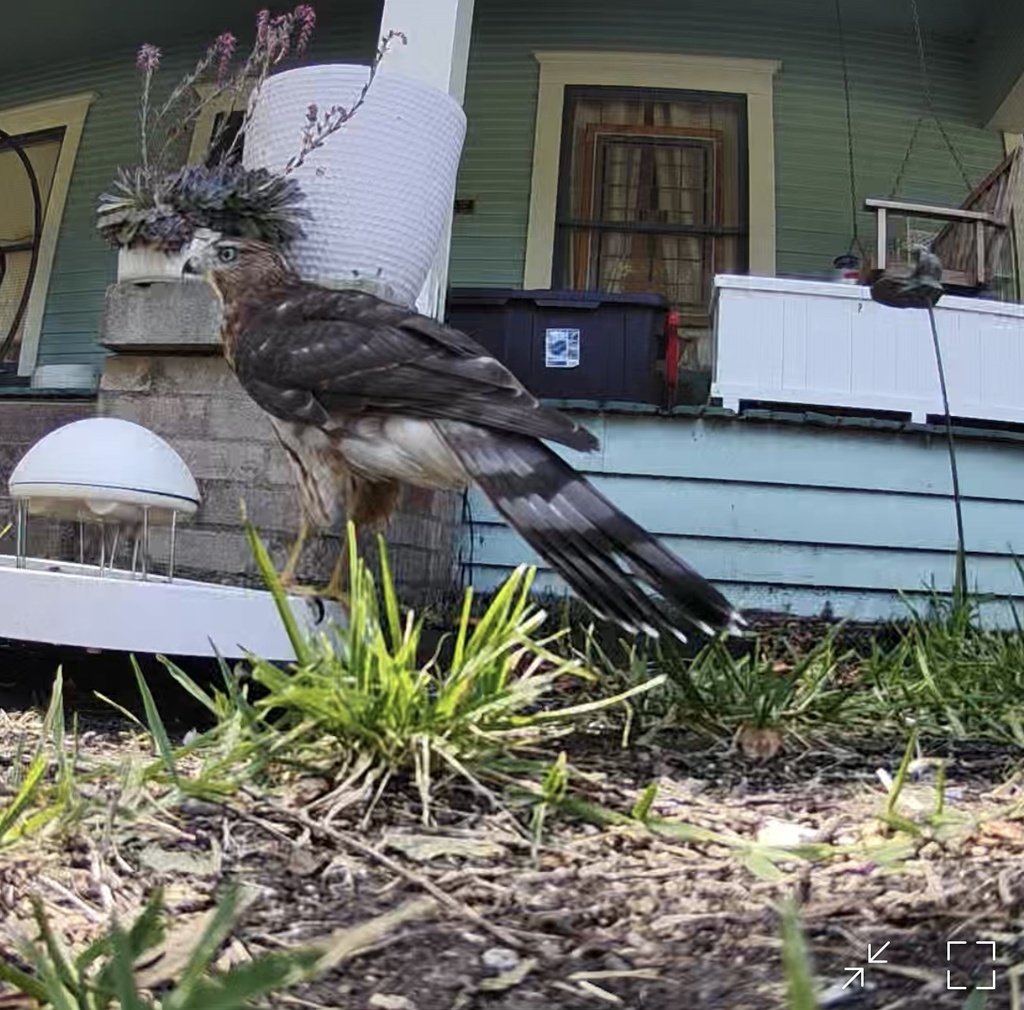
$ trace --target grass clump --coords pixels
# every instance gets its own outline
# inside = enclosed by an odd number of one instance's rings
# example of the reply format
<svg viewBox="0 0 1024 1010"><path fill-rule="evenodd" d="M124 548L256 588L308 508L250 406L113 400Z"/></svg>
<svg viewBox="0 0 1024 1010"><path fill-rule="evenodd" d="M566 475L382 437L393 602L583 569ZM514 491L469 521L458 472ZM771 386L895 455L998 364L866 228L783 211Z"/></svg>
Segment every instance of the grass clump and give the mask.
<svg viewBox="0 0 1024 1010"><path fill-rule="evenodd" d="M568 678L594 680L579 658L560 656L551 646L563 635L539 636L546 615L529 600L533 571L521 566L510 576L477 619L472 616L473 592L468 589L447 650L439 647L425 663L420 659L423 621L399 603L382 538L379 584L358 552L354 526L348 524L349 602L346 623L309 640L300 633L277 575L254 528L247 527L254 553L292 642L297 661L287 668L251 655L245 675L257 689L251 692L224 666L225 690L208 693L173 664L164 661L173 676L207 708L217 724L175 755L170 755L158 714L146 705L150 725L168 775L180 780L176 759L188 754L199 758L203 769L186 789L224 782L225 777L266 782L284 775L327 775L349 794L355 789L370 790L373 805L396 778L414 782L426 821L438 779L453 776L485 793L489 765L498 758L558 736L596 712L663 682L657 677L609 697L570 706L549 707L555 687Z"/></svg>
<svg viewBox="0 0 1024 1010"><path fill-rule="evenodd" d="M20 965L9 955L0 960L0 979L31 1001L24 1006L51 1006L60 1010L105 1010L111 1006L127 1010L241 1010L257 1005L261 998L314 975L324 954L315 950L293 950L259 955L251 961L218 971L213 964L232 931L238 907L238 888L226 888L204 930L195 937L173 984L156 995L141 983L139 967L165 955L166 928L162 890L155 890L138 918L127 930L114 919L100 936L77 955L72 954L50 924L43 903L36 897L32 903L38 938L22 938Z"/></svg>
<svg viewBox="0 0 1024 1010"><path fill-rule="evenodd" d="M77 794L75 772L75 753L68 754L63 704L63 674L58 668L49 704L43 719L42 731L31 750L27 749L24 736L16 740L8 768L0 777L0 851L8 847L61 823L67 823L74 814Z"/></svg>
<svg viewBox="0 0 1024 1010"><path fill-rule="evenodd" d="M615 659L593 641L582 651L614 683L629 687L659 673L667 677L666 690L647 694L629 709L631 735L648 737L670 730L734 740L748 757L771 758L789 737L805 744L868 737L898 746L912 728L925 740L970 741L1024 748L1024 623L1014 610L1015 627L997 630L983 623L980 597L948 598L933 596L924 610L911 609L910 620L878 627L873 634L853 636L857 644L842 645L848 627L840 622L804 645L766 632L745 643L713 640L690 657L668 650L642 654L635 644L619 643Z"/></svg>
<svg viewBox="0 0 1024 1010"><path fill-rule="evenodd" d="M881 716L891 723L905 728L909 724L916 726L922 736L938 738L973 739L1024 747L1024 629L1014 608L1015 629L1005 631L986 628L982 624L978 599L950 601L934 598L926 614L915 612L896 643L888 648L876 647L862 664L862 683L872 694Z"/></svg>

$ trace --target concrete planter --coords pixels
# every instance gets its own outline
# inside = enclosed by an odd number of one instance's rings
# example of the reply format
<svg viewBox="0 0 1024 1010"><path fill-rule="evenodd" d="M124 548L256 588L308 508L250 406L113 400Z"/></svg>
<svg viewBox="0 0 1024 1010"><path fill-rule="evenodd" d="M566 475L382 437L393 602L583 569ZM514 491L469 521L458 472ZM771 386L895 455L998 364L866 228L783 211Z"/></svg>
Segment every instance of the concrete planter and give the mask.
<svg viewBox="0 0 1024 1010"><path fill-rule="evenodd" d="M219 233L206 229L197 229L193 241L177 252L165 252L145 242L139 242L130 247L120 247L118 253L118 270L117 279L119 283L151 284L157 282L177 282L182 280L182 268L197 243L203 243L216 239Z"/></svg>
<svg viewBox="0 0 1024 1010"><path fill-rule="evenodd" d="M167 253L141 243L129 248L121 247L118 252L118 282L127 283L148 284L156 282L173 282L181 280L181 272L189 253L188 246L177 253Z"/></svg>

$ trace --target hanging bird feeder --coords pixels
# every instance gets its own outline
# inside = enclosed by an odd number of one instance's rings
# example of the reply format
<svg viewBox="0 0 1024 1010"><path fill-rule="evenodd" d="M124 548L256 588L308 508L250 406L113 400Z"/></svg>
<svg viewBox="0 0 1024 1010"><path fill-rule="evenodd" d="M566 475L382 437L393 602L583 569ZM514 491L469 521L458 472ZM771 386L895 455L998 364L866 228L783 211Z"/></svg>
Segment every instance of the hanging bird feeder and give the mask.
<svg viewBox="0 0 1024 1010"><path fill-rule="evenodd" d="M938 222L939 230L933 234L910 235L906 252L923 243L941 260L943 291L972 298L993 291L995 281L1000 277L1011 221L1014 193L1019 185L1022 160L1019 147L1009 154L977 187L973 186L962 158L934 105L917 0L909 0L922 87L924 108L915 123L888 198L867 198L862 206L874 215L876 240L873 263L859 237L854 139L850 97L851 91L840 0L834 0L844 87L850 192L852 237L849 252L858 249L865 265L861 281L879 290L880 300L906 297L902 286L914 271L911 263L900 252L894 225L895 218ZM959 207L903 200L898 195L924 123L932 120L969 194Z"/></svg>

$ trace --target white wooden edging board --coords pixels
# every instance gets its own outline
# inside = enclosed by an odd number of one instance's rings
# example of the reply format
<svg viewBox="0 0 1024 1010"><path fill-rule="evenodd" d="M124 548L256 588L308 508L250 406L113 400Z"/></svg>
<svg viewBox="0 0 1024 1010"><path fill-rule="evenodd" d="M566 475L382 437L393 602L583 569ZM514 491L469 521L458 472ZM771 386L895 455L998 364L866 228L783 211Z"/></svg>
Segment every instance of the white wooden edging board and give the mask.
<svg viewBox="0 0 1024 1010"><path fill-rule="evenodd" d="M928 414L941 414L943 409L927 313L923 310L895 309L874 302L867 287L778 278L722 275L715 277L715 362L711 396L721 397L723 407L735 409L745 400L910 413L912 420L923 424ZM934 309L953 416L1024 424L1024 305L946 296Z"/></svg>
<svg viewBox="0 0 1024 1010"><path fill-rule="evenodd" d="M242 658L247 651L272 661L293 662L295 656L270 592L180 579L172 581L152 576L147 581L119 569L100 574L95 566L27 558L26 568L17 568L14 556L0 555L0 638L95 649L178 656L216 656L211 640L224 658ZM323 613L314 601L292 596L288 598L300 629L308 634L329 630L331 621L342 621L340 609L325 603Z"/></svg>

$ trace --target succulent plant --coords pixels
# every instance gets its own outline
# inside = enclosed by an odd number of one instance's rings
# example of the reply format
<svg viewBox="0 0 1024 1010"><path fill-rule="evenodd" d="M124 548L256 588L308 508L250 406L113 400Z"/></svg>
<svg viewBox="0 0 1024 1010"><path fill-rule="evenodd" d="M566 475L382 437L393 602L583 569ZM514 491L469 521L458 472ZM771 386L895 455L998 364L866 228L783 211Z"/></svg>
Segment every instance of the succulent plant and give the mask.
<svg viewBox="0 0 1024 1010"><path fill-rule="evenodd" d="M235 136L227 137L228 118L224 116L207 145L204 164L168 167L167 162L204 110L227 95L234 108L251 86L257 92L268 75L291 54L302 56L310 42L317 17L311 5L301 3L288 13L274 16L266 9L257 14L255 42L249 54L232 68L238 42L230 32L223 32L206 50L193 69L178 82L161 105L153 104L153 81L162 61L161 49L147 43L139 48L135 64L143 79L139 111L140 162L135 168L119 168L111 188L98 198L97 229L116 248L146 243L166 252L177 252L190 242L196 230L203 227L230 236L258 238L282 247L303 234L299 220L310 215L298 206L303 198L299 183L286 172L274 173L266 169L245 169L238 163L241 143L251 114L251 103ZM215 79L214 89L200 98L195 85L207 76Z"/></svg>
<svg viewBox="0 0 1024 1010"><path fill-rule="evenodd" d="M190 242L197 229L204 228L229 236L256 238L281 247L304 235L299 220L309 217L309 211L299 205L305 196L296 180L264 169L246 169L236 163L212 166L188 165L171 174L138 168L119 171L112 190L100 197L97 226L102 236L114 247L131 247L140 241L172 254Z"/></svg>

